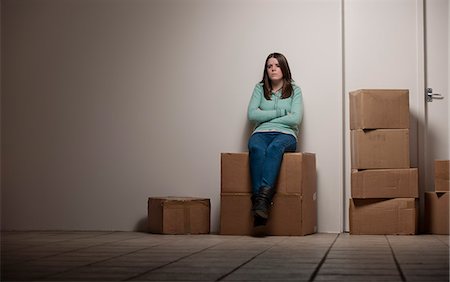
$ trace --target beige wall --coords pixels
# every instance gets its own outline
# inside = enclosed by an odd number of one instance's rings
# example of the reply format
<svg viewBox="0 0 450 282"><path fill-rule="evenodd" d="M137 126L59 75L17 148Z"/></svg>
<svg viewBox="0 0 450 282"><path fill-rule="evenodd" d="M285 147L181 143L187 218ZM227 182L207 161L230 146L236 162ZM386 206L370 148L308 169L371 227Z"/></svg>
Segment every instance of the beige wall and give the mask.
<svg viewBox="0 0 450 282"><path fill-rule="evenodd" d="M283 52L288 58L294 78L304 91L305 112L299 150L317 153L318 184L319 232L337 232L342 231L343 165L341 0L216 1L204 0L151 0L145 1L93 0L3 0L2 5L2 87L2 229L130 230L145 230L147 197L173 195L211 198L213 231L218 231L220 180L220 153L245 151L250 127L246 121L246 108L254 85L261 77L265 56L274 51Z"/></svg>
<svg viewBox="0 0 450 282"><path fill-rule="evenodd" d="M246 120L246 108L253 86L261 77L264 59L269 52L283 52L289 60L294 78L303 89L305 109L299 150L317 153L319 232L338 232L348 228L346 220L349 192L348 91L359 88L410 88L412 166L418 166L418 131L422 109L421 92L420 38L415 33L420 26L420 14L417 10L423 0L297 0L227 0L141 0L122 1L118 0L2 0L1 115L1 197L2 229L144 230L145 226L147 197L171 195L207 197L211 199L213 232L218 230L220 181L220 153L245 151L250 128Z"/></svg>

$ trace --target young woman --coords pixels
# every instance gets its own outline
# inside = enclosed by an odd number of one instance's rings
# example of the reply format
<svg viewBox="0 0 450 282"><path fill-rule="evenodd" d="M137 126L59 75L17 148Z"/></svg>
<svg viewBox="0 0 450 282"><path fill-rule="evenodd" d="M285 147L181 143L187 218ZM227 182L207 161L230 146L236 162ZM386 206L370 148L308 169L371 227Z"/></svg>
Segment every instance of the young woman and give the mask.
<svg viewBox="0 0 450 282"><path fill-rule="evenodd" d="M250 163L250 169L253 193L252 198L252 208L255 226L265 225L269 215L269 211L275 191L275 185L279 172L284 152L296 151L298 128L302 119L303 105L301 89L293 82L287 60L282 54L272 53L267 57L262 81L255 86L248 108L248 119L255 124L255 128L248 142Z"/></svg>

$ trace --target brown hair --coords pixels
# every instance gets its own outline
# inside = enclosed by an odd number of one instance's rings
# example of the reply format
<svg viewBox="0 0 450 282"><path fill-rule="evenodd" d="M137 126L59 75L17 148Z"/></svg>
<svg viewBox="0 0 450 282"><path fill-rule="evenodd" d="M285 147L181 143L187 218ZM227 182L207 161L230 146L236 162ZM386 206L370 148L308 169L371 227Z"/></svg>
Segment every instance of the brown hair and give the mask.
<svg viewBox="0 0 450 282"><path fill-rule="evenodd" d="M293 91L292 83L292 79L290 69L287 60L283 54L277 53L271 53L267 58L265 62L264 69L263 78L261 82L263 85L264 92L264 96L267 100L271 100L271 92L272 88L271 81L267 73L267 63L270 58L275 58L278 62L283 75L283 83L282 94L281 98L283 99L288 98L292 95Z"/></svg>

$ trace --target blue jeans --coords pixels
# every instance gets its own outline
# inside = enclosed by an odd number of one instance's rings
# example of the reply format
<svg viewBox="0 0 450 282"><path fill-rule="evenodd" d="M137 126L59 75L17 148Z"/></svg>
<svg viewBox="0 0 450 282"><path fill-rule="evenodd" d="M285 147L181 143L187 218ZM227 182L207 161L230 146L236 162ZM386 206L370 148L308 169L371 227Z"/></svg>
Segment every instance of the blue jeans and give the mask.
<svg viewBox="0 0 450 282"><path fill-rule="evenodd" d="M258 133L254 133L250 138L248 143L249 153L251 179L253 194L256 195L261 187L268 187L275 188L274 186L277 180L284 152L292 152L296 151L297 141L293 135L276 132L260 132Z"/></svg>

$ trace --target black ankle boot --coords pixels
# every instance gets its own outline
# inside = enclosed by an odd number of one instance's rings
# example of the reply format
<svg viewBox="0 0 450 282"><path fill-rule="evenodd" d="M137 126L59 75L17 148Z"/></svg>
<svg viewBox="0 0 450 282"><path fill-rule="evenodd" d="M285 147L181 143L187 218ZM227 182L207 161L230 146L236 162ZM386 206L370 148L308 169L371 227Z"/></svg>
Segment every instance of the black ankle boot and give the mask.
<svg viewBox="0 0 450 282"><path fill-rule="evenodd" d="M253 225L254 227L265 226L267 221L268 220L259 216L255 213L256 209L256 203L257 195L253 194L251 197L252 207L251 212L252 210L253 218Z"/></svg>
<svg viewBox="0 0 450 282"><path fill-rule="evenodd" d="M265 226L267 222L267 219L261 217L257 215L254 215L253 227L254 226L255 227Z"/></svg>
<svg viewBox="0 0 450 282"><path fill-rule="evenodd" d="M253 211L254 209L254 215L260 217L264 219L267 219L269 215L269 211L274 193L275 192L273 188L269 187L262 187L256 197L254 206Z"/></svg>

